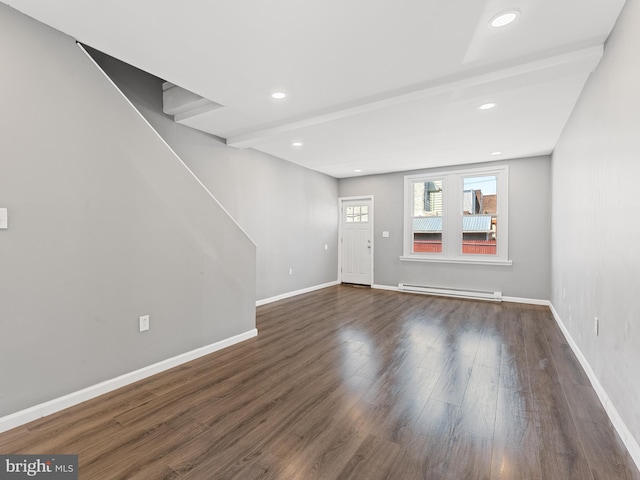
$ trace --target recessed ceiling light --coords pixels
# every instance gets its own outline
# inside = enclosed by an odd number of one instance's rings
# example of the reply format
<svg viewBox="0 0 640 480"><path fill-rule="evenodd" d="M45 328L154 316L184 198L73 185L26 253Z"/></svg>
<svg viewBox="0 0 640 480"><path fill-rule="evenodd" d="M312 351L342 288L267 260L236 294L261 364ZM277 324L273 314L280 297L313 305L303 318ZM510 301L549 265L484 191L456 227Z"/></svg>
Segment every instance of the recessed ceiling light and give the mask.
<svg viewBox="0 0 640 480"><path fill-rule="evenodd" d="M283 99L287 96L286 93L282 92L283 91L280 91L272 93L271 97L278 100Z"/></svg>
<svg viewBox="0 0 640 480"><path fill-rule="evenodd" d="M293 141L291 145L294 147L302 147L303 145L303 143L299 141L295 141L294 143Z"/></svg>
<svg viewBox="0 0 640 480"><path fill-rule="evenodd" d="M511 23L519 16L520 12L516 10L510 10L501 13L493 17L490 22L490 26L497 28L505 26Z"/></svg>
<svg viewBox="0 0 640 480"><path fill-rule="evenodd" d="M495 151L490 154L494 156L499 155L503 153L500 151Z"/></svg>
<svg viewBox="0 0 640 480"><path fill-rule="evenodd" d="M357 173L362 172L362 169L355 169L354 172Z"/></svg>
<svg viewBox="0 0 640 480"><path fill-rule="evenodd" d="M492 102L488 102L490 103L486 103L479 106L478 109L483 110L488 110L493 108L497 106L497 104Z"/></svg>

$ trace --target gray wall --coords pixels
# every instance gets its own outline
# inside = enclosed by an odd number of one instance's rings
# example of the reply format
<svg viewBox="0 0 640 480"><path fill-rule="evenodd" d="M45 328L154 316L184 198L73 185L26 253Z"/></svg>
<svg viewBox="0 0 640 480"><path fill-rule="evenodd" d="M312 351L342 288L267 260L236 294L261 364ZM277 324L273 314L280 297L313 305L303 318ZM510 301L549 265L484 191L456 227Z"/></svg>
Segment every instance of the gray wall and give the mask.
<svg viewBox="0 0 640 480"><path fill-rule="evenodd" d="M218 138L175 123L172 118L162 113L162 97L161 80L98 52L92 51L93 56L169 144L214 194L257 244L257 299L264 299L337 280L337 179L251 149L243 150L228 147ZM288 275L291 267L294 275Z"/></svg>
<svg viewBox="0 0 640 480"><path fill-rule="evenodd" d="M0 56L3 68L0 83L2 114L0 118L0 206L9 208L9 230L0 230L0 417L191 350L255 328L255 246L201 186L71 39L0 4ZM138 315L151 314L151 331L138 333Z"/></svg>
<svg viewBox="0 0 640 480"><path fill-rule="evenodd" d="M636 214L640 189L640 63L637 58L640 41L640 0L628 0L615 28L606 45L603 60L588 82L554 152L552 164L553 196L552 248L552 303L637 442L640 442L640 376L637 369L640 364L640 304L637 299L640 289L640 223ZM595 316L600 317L600 336L595 336L593 326Z"/></svg>
<svg viewBox="0 0 640 480"><path fill-rule="evenodd" d="M509 257L513 262L513 266L489 266L481 265L408 262L399 259L403 252L403 223L404 175L457 169L456 168L434 169L341 179L339 183L339 196L375 195L375 233L374 282L379 285L396 286L400 283L410 283L457 288L502 291L505 296L541 299L549 299L550 269L549 263L550 253L550 157L535 157L493 163L497 165L509 164ZM490 163L475 165L464 165L462 169L491 165ZM390 236L383 239L381 231L390 231Z"/></svg>

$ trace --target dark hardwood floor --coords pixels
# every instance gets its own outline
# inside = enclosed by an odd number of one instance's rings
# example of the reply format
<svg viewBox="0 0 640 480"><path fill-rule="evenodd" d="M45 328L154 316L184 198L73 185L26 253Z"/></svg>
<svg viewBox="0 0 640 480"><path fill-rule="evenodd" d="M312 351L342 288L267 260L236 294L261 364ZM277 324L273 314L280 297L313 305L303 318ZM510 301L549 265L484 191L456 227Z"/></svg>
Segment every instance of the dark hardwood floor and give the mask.
<svg viewBox="0 0 640 480"><path fill-rule="evenodd" d="M452 299L337 286L258 308L258 337L0 435L0 453L79 453L80 479L237 479L241 480L268 479L300 480L321 479L456 479L559 479L563 480L640 479L640 475L608 419L586 377L546 307Z"/></svg>

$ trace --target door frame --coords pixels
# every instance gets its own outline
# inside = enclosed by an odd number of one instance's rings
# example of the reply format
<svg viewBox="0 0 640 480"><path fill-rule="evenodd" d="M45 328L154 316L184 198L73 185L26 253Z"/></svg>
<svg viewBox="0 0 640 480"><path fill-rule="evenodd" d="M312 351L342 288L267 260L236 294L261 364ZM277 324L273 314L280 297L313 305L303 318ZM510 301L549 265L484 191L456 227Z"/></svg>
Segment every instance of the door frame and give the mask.
<svg viewBox="0 0 640 480"><path fill-rule="evenodd" d="M371 202L370 220L371 230L371 256L370 254L371 288L374 284L374 259L375 243L374 214L375 210L374 195L363 195L359 196L339 197L338 202L339 225L338 236L338 282L342 284L342 254L343 246L342 242L343 234L343 204L345 201L366 200Z"/></svg>

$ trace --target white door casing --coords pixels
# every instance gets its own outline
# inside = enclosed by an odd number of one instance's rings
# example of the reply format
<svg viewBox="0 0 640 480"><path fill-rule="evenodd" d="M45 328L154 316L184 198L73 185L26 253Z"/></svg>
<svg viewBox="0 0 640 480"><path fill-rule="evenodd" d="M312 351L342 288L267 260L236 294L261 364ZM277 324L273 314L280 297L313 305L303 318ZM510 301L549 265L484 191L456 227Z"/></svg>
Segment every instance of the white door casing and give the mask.
<svg viewBox="0 0 640 480"><path fill-rule="evenodd" d="M373 196L353 198L341 198L339 211L341 216L340 225L340 282L351 283L365 285L372 285L373 281Z"/></svg>

